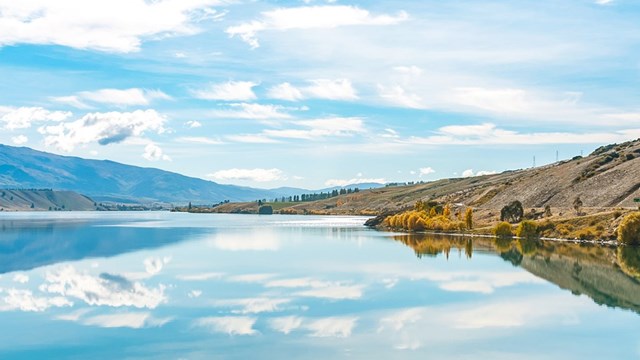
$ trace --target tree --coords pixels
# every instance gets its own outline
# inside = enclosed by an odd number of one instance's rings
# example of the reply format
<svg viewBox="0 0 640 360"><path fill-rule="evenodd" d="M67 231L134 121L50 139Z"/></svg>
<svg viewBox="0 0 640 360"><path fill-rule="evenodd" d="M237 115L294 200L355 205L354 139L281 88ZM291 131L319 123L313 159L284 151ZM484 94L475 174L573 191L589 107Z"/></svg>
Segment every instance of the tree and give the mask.
<svg viewBox="0 0 640 360"><path fill-rule="evenodd" d="M495 236L501 238L510 238L513 236L512 227L510 223L506 222L499 222L495 227L493 231Z"/></svg>
<svg viewBox="0 0 640 360"><path fill-rule="evenodd" d="M513 223L517 223L521 221L524 214L524 210L521 202L517 200L502 208L501 213L501 221L507 221Z"/></svg>
<svg viewBox="0 0 640 360"><path fill-rule="evenodd" d="M618 242L629 245L636 245L640 244L640 212L635 212L625 217L620 224L618 228Z"/></svg>
<svg viewBox="0 0 640 360"><path fill-rule="evenodd" d="M192 208L192 204L190 201L188 204L188 210L191 210Z"/></svg>
<svg viewBox="0 0 640 360"><path fill-rule="evenodd" d="M552 215L552 213L550 205L546 205L545 208L544 213L546 218L547 217L551 217Z"/></svg>
<svg viewBox="0 0 640 360"><path fill-rule="evenodd" d="M265 215L271 215L273 214L273 210L272 206L268 205L264 205L260 207L259 206L258 214Z"/></svg>
<svg viewBox="0 0 640 360"><path fill-rule="evenodd" d="M466 209L465 214L465 222L467 229L472 229L473 227L473 209L469 207L469 208Z"/></svg>
<svg viewBox="0 0 640 360"><path fill-rule="evenodd" d="M35 206L35 204L33 203L31 203L30 207L32 210Z"/></svg>
<svg viewBox="0 0 640 360"><path fill-rule="evenodd" d="M446 205L444 208L443 212L443 216L448 219L451 217L451 209L449 205Z"/></svg>
<svg viewBox="0 0 640 360"><path fill-rule="evenodd" d="M522 221L516 230L516 235L521 238L525 238L528 239L537 238L538 236L538 232L537 223L533 221L525 220L526 221Z"/></svg>
<svg viewBox="0 0 640 360"><path fill-rule="evenodd" d="M573 202L573 207L576 212L576 213L579 217L582 213L583 202L582 201L580 198L580 196L579 196L575 198Z"/></svg>

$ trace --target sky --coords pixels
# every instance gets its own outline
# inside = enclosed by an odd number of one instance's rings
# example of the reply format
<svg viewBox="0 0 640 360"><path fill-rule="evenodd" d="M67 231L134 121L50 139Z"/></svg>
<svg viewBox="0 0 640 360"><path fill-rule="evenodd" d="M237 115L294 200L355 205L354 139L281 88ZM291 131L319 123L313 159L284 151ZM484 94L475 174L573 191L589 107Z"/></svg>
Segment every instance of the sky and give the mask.
<svg viewBox="0 0 640 360"><path fill-rule="evenodd" d="M125 0L95 1L0 0L0 143L28 147L58 154L110 160L141 166L158 168L218 182L265 188L292 186L312 189L363 182L429 181L443 178L478 175L528 167L545 164L587 153L601 145L640 138L640 3L634 0L498 1L474 0L447 1L239 0Z"/></svg>

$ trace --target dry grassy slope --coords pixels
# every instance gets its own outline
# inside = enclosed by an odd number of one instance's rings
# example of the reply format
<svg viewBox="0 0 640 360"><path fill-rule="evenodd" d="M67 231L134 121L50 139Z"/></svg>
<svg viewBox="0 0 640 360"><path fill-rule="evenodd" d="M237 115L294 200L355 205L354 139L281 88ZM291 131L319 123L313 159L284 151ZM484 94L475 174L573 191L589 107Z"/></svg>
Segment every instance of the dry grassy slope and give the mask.
<svg viewBox="0 0 640 360"><path fill-rule="evenodd" d="M32 190L4 190L0 189L0 208L4 211L42 211L58 208L64 206L64 210L85 211L96 210L93 200L83 195L70 191ZM3 192L5 196L1 196ZM32 203L34 207L31 208Z"/></svg>
<svg viewBox="0 0 640 360"><path fill-rule="evenodd" d="M556 208L570 209L576 196L580 196L585 206L599 209L613 207L635 207L633 199L640 197L640 140L617 145L610 145L584 158L556 163L538 168L505 172L500 174L469 178L445 179L423 184L365 190L358 193L340 196L325 200L295 205L287 209L300 213L343 214L360 214L371 215L410 208L418 200L436 200L444 203L461 204L484 210L487 216L493 216L504 206L514 200L520 200L525 208L542 208L547 205ZM253 203L238 203L221 206L215 210L218 212L257 211L257 205Z"/></svg>

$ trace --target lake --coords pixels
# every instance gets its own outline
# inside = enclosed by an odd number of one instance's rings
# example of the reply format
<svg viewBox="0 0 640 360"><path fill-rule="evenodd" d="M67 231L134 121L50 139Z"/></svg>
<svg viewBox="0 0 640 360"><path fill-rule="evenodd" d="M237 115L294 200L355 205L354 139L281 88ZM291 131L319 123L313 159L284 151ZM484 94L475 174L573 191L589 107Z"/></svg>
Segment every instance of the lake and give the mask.
<svg viewBox="0 0 640 360"><path fill-rule="evenodd" d="M640 259L637 250L575 244L383 233L365 228L363 217L217 215L156 212L126 213L6 213L0 214L0 358L91 358L213 359L285 358L546 359L631 359L640 357Z"/></svg>

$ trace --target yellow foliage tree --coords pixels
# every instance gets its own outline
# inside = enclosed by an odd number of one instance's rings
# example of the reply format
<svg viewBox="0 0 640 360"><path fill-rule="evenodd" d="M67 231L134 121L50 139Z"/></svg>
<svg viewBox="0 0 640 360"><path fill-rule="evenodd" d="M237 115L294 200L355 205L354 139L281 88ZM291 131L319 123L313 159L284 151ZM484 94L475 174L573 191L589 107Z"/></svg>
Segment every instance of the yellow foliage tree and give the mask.
<svg viewBox="0 0 640 360"><path fill-rule="evenodd" d="M451 209L449 205L446 205L444 208L443 212L443 216L447 218L450 218L451 216Z"/></svg>
<svg viewBox="0 0 640 360"><path fill-rule="evenodd" d="M465 214L465 224L467 229L472 229L473 227L473 209L469 207L469 208L466 209Z"/></svg>

